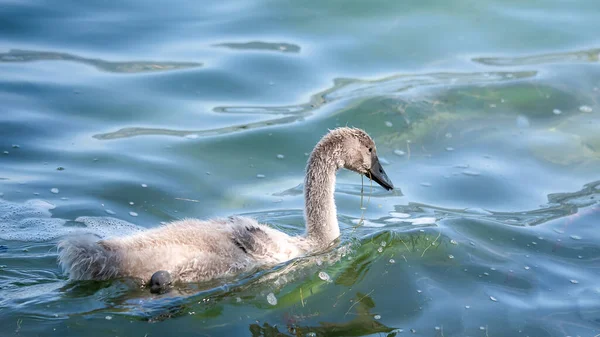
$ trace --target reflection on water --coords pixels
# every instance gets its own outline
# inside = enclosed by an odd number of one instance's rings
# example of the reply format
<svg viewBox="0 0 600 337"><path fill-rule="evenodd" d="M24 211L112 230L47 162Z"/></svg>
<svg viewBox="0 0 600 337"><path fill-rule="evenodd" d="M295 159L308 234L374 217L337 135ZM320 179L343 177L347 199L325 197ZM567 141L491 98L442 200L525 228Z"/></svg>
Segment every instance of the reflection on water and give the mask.
<svg viewBox="0 0 600 337"><path fill-rule="evenodd" d="M373 299L366 294L356 293L352 307L349 311L354 309L351 315L351 319L343 323L325 322L319 322L319 326L303 326L303 322L311 316L288 314L285 317L287 333L280 331L278 326L267 323L259 324L251 324L249 328L252 336L338 336L365 336L380 333L388 333L397 330L381 323L377 320L381 317L371 312L375 307ZM318 316L318 313L311 315Z"/></svg>

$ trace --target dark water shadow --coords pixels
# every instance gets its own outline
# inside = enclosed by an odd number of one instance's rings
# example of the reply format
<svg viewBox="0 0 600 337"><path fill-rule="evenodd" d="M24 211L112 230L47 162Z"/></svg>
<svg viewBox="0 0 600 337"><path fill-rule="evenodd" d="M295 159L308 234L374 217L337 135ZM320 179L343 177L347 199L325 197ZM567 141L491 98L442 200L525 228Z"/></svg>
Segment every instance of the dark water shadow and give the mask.
<svg viewBox="0 0 600 337"><path fill-rule="evenodd" d="M101 71L116 73L134 73L159 72L183 69L201 67L203 63L187 62L166 62L144 61L118 62L104 61L106 60L87 58L67 53L40 51L13 49L6 53L0 53L0 62L5 63L14 63L44 61L70 61L92 66Z"/></svg>

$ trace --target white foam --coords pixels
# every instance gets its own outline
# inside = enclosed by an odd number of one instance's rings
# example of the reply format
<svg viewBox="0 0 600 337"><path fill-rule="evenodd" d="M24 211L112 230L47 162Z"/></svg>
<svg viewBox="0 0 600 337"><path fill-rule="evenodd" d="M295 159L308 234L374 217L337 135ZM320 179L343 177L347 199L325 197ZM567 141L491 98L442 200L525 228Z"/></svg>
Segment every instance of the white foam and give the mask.
<svg viewBox="0 0 600 337"><path fill-rule="evenodd" d="M125 221L109 217L79 217L75 221L84 224L85 227L67 225L68 220L57 218L53 218L50 210L54 209L55 205L43 200L35 199L22 203L10 202L0 198L0 239L10 241L41 242L53 240L76 231L79 232L94 234L100 237L107 237L115 235L124 235L141 230L144 228Z"/></svg>
<svg viewBox="0 0 600 337"><path fill-rule="evenodd" d="M62 219L51 218L50 210L56 207L54 205L42 200L29 200L22 204L9 202L4 200L0 200L0 239L6 240L29 241L46 241L57 237L56 233L59 233L66 221Z"/></svg>
<svg viewBox="0 0 600 337"><path fill-rule="evenodd" d="M103 238L126 235L144 230L144 228L123 220L111 217L97 217L83 216L75 219L76 222L85 224L86 228L80 229L79 230L96 235Z"/></svg>

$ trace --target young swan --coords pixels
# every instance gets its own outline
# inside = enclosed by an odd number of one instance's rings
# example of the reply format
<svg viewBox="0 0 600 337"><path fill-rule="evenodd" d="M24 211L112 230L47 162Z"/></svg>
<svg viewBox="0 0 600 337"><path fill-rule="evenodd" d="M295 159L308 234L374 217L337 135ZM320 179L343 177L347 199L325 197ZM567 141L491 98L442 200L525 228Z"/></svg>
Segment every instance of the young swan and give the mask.
<svg viewBox="0 0 600 337"><path fill-rule="evenodd" d="M304 186L306 233L301 236L291 236L259 223L250 218L237 216L209 220L185 219L125 237L96 241L88 237L73 236L59 242L59 264L72 280L103 280L121 277L134 277L150 283L152 292L162 292L170 282L184 282L203 281L232 275L257 268L266 268L302 255L327 248L340 235L334 198L336 170L344 168L363 174L388 190L393 189L393 185L379 163L374 142L367 133L360 129L344 127L332 130L321 139L309 157Z"/></svg>

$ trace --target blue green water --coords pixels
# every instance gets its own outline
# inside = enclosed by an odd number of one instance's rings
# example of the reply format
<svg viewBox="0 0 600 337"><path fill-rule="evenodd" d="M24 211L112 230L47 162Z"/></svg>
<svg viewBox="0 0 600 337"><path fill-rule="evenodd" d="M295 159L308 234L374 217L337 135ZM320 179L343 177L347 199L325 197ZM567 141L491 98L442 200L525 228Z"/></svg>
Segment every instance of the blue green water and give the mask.
<svg viewBox="0 0 600 337"><path fill-rule="evenodd" d="M302 336L594 336L600 333L600 155L600 1L481 1L187 1L9 1L0 1L0 336L12 336ZM389 193L349 172L339 172L336 195L343 247L311 260L301 260L227 283L181 285L168 295L155 296L127 281L70 283L56 264L56 240L76 229L112 237L180 218L246 214L294 235L303 231L301 186L308 152L327 130L344 124L363 128L374 138L385 169L397 188Z"/></svg>

